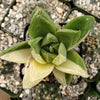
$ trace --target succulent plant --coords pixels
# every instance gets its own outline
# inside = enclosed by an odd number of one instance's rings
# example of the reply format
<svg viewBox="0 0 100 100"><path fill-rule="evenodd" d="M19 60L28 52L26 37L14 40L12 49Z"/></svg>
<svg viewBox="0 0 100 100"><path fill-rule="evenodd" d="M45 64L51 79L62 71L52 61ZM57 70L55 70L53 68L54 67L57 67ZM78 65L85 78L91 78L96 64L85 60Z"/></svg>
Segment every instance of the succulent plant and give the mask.
<svg viewBox="0 0 100 100"><path fill-rule="evenodd" d="M99 33L98 33L94 30L95 31L91 31L91 32L83 42L82 46L82 50L83 54L86 54L91 56L98 52L99 52L99 47L100 49L99 45L100 43L99 39L100 41L99 37L100 39Z"/></svg>
<svg viewBox="0 0 100 100"><path fill-rule="evenodd" d="M58 89L59 85L57 85L49 83L41 83L43 84L39 84L39 85L35 87L36 99L39 100L46 100L44 99L51 100L60 100L61 96L60 89L59 87Z"/></svg>
<svg viewBox="0 0 100 100"><path fill-rule="evenodd" d="M23 81L23 88L30 88L34 86L40 82L43 78L47 76L52 72L60 84L67 85L70 83L72 74L81 76L86 78L88 77L87 70L83 61L81 57L72 49L73 47L81 42L93 25L94 21L94 17L90 16L82 16L74 19L67 24L61 29L61 28L58 23L53 23L53 22L47 13L41 8L38 7L32 12L30 25L29 30L29 35L31 39L31 40L19 43L11 47L4 51L0 54L0 58L6 60L13 62L20 63L27 63L25 64L29 66L26 66L27 69L24 76Z"/></svg>

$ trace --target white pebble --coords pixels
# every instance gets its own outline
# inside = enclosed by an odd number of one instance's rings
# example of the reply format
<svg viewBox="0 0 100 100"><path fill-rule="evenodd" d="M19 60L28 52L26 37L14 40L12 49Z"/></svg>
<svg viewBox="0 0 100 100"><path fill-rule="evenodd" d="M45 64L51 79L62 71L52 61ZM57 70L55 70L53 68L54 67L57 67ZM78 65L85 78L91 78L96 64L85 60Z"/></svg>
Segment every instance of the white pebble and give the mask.
<svg viewBox="0 0 100 100"><path fill-rule="evenodd" d="M59 13L63 13L63 9L59 7L56 7L57 12Z"/></svg>
<svg viewBox="0 0 100 100"><path fill-rule="evenodd" d="M13 44L13 40L11 36L8 36L9 45Z"/></svg>
<svg viewBox="0 0 100 100"><path fill-rule="evenodd" d="M31 90L27 89L24 91L28 94L31 92L29 91Z"/></svg>
<svg viewBox="0 0 100 100"><path fill-rule="evenodd" d="M5 21L9 21L9 18L7 17L5 17Z"/></svg>
<svg viewBox="0 0 100 100"><path fill-rule="evenodd" d="M56 16L55 15L51 15L51 16L53 20Z"/></svg>
<svg viewBox="0 0 100 100"><path fill-rule="evenodd" d="M4 84L0 84L1 87L6 87L6 85Z"/></svg>
<svg viewBox="0 0 100 100"><path fill-rule="evenodd" d="M15 84L18 85L20 84L17 80Z"/></svg>
<svg viewBox="0 0 100 100"><path fill-rule="evenodd" d="M12 14L12 10L11 8L9 14Z"/></svg>
<svg viewBox="0 0 100 100"><path fill-rule="evenodd" d="M2 79L4 79L4 76L2 74L0 77Z"/></svg>
<svg viewBox="0 0 100 100"><path fill-rule="evenodd" d="M22 92L19 97L22 98L23 96Z"/></svg>
<svg viewBox="0 0 100 100"><path fill-rule="evenodd" d="M17 10L17 6L13 6L13 9L16 10Z"/></svg>
<svg viewBox="0 0 100 100"><path fill-rule="evenodd" d="M5 27L5 23L2 23L1 26L4 27Z"/></svg>

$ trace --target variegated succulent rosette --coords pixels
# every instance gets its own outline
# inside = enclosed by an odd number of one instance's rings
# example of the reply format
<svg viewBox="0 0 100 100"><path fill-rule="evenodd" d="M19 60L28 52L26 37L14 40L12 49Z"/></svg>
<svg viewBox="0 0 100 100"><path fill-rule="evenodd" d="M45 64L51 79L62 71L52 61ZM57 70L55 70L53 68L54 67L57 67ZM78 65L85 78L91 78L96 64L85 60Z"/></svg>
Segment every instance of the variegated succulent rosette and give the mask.
<svg viewBox="0 0 100 100"><path fill-rule="evenodd" d="M86 67L82 59L77 52L76 52L72 49L75 45L79 44L82 40L88 33L92 27L94 23L94 17L90 16L83 16L76 18L72 20L68 23L61 29L61 28L59 25L59 24L53 22L49 16L42 8L36 7L34 11L32 12L30 25L29 30L29 35L31 39L32 40L22 42L15 45L5 50L0 54L0 58L4 60L5 60L18 63L28 63L29 65L23 79L23 88L30 88L36 85L37 84L52 72L57 80L58 80L58 82L64 85L68 85L70 82L73 74L74 75L78 75L86 78L90 75L88 75Z"/></svg>

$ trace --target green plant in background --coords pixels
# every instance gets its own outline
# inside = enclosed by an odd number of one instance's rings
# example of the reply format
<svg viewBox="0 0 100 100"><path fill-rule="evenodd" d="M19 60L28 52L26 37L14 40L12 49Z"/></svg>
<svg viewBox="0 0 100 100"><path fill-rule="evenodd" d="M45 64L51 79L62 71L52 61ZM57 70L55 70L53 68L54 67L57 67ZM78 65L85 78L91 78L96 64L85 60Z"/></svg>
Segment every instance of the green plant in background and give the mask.
<svg viewBox="0 0 100 100"><path fill-rule="evenodd" d="M100 98L100 69L97 74L93 79L89 79L87 78L88 79L83 78L88 84L87 83L87 88L85 90L83 95L81 95L81 100L87 100L88 96L95 96L99 98Z"/></svg>
<svg viewBox="0 0 100 100"><path fill-rule="evenodd" d="M89 34L85 40L83 41L82 48L82 54L88 55L92 56L96 54L95 53L99 52L99 47L100 49L99 45L100 43L99 42L100 38L99 40L100 37L97 32L93 31L93 32Z"/></svg>
<svg viewBox="0 0 100 100"><path fill-rule="evenodd" d="M46 100L44 99L49 100L60 100L61 96L60 92L60 88L57 88L60 86L58 84L54 85L56 84L46 83L41 83L43 84L39 84L35 89L36 96L36 100Z"/></svg>
<svg viewBox="0 0 100 100"><path fill-rule="evenodd" d="M76 45L77 45L82 41L89 31L93 25L94 23L94 17L90 16L83 16L76 18L71 21L61 29L61 28L58 23L53 23L53 22L49 16L42 8L36 7L31 16L31 21L29 29L29 35L31 39L31 40L19 43L11 47L4 51L0 54L0 58L6 60L13 62L20 63L25 63L30 66L26 70L23 80L23 88L30 88L34 86L40 82L43 78L47 76L52 72L60 84L67 85L70 83L72 74L81 76L86 78L88 77L87 70L82 59L72 48Z"/></svg>

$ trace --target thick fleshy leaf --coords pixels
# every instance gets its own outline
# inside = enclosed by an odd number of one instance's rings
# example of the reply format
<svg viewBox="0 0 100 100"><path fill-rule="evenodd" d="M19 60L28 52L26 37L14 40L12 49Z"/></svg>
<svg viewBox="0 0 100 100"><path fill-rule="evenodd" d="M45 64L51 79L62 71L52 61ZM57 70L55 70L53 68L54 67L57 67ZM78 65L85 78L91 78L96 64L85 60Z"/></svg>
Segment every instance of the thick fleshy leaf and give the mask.
<svg viewBox="0 0 100 100"><path fill-rule="evenodd" d="M41 48L40 47L40 43L42 39L42 37L38 37L38 38L33 39L28 42L31 47L32 50L31 53L34 59L38 62L42 64L46 64L46 63L42 57L41 58L40 52Z"/></svg>
<svg viewBox="0 0 100 100"><path fill-rule="evenodd" d="M33 59L30 60L30 65L26 73L25 74L23 81L23 88L30 88L39 83L42 79L50 74L54 68L54 65L52 64L41 64L37 62Z"/></svg>
<svg viewBox="0 0 100 100"><path fill-rule="evenodd" d="M56 37L57 36L52 35L54 34L48 33L44 38L41 45L42 47L52 43L57 43L58 41Z"/></svg>
<svg viewBox="0 0 100 100"><path fill-rule="evenodd" d="M22 42L12 46L5 50L1 53L0 52L0 56L2 56L7 53L9 53L13 51L24 49L30 48L29 44L28 46L28 41L24 41L26 42Z"/></svg>
<svg viewBox="0 0 100 100"><path fill-rule="evenodd" d="M58 82L65 86L67 85L66 82L65 75L66 74L56 69L55 70L54 68L53 73Z"/></svg>
<svg viewBox="0 0 100 100"><path fill-rule="evenodd" d="M58 53L59 43L55 43L51 44L49 48L50 52L52 52L52 51L56 53L57 55Z"/></svg>
<svg viewBox="0 0 100 100"><path fill-rule="evenodd" d="M31 55L30 46L29 46L27 41L24 41L26 42L19 43L13 46L12 46L9 48L5 50L1 53L0 54L0 58L4 60L10 61L18 63L26 63L27 60L30 55Z"/></svg>
<svg viewBox="0 0 100 100"><path fill-rule="evenodd" d="M13 51L9 53L7 53L4 55L0 57L1 59L13 62L20 63L26 63L28 59L31 54L31 49L23 49L19 50Z"/></svg>
<svg viewBox="0 0 100 100"><path fill-rule="evenodd" d="M64 43L64 44L67 50L68 49L69 49L73 47L77 42L79 38L81 33L79 32L81 31L77 31L68 29L60 29L62 30L58 30L55 35L56 35L59 41L63 43Z"/></svg>
<svg viewBox="0 0 100 100"><path fill-rule="evenodd" d="M58 55L53 59L52 63L56 65L59 65L65 62L67 58L66 59L67 54L66 53L66 49L63 43L60 43L58 51Z"/></svg>
<svg viewBox="0 0 100 100"><path fill-rule="evenodd" d="M93 16L85 15L87 16L84 16L78 17L72 20L64 26L64 29L67 29L78 30L76 31L80 30L81 31L81 35L78 41L76 42L80 42L87 34L92 27L94 23L95 20Z"/></svg>
<svg viewBox="0 0 100 100"><path fill-rule="evenodd" d="M84 63L81 57L74 51L68 51L67 54L67 61L63 64L60 66L55 67L57 68L57 69L66 73L77 75L84 77L86 77L87 79L88 76L86 68Z"/></svg>
<svg viewBox="0 0 100 100"><path fill-rule="evenodd" d="M56 30L56 31L62 28L61 27L57 22L56 22L54 23Z"/></svg>
<svg viewBox="0 0 100 100"><path fill-rule="evenodd" d="M50 20L50 17L49 19L46 13L43 9L39 8L34 14L31 20L30 26L29 29L29 34L31 38L35 38L40 36L44 37L47 33L53 33L54 34L56 30L56 29L52 20Z"/></svg>
<svg viewBox="0 0 100 100"><path fill-rule="evenodd" d="M41 51L42 56L45 60L47 63L51 63L52 61L57 55L53 53L48 52L43 49Z"/></svg>
<svg viewBox="0 0 100 100"><path fill-rule="evenodd" d="M65 77L67 86L68 85L71 83L72 79L72 74L67 74L66 72Z"/></svg>
<svg viewBox="0 0 100 100"><path fill-rule="evenodd" d="M31 20L35 15L36 17L36 14L40 12L41 13L41 17L42 15L45 19L50 20L51 20L50 16L45 12L45 10L37 6L33 11L31 15Z"/></svg>
<svg viewBox="0 0 100 100"><path fill-rule="evenodd" d="M88 78L86 77L88 77L87 71L80 67L79 65L68 59L66 59L68 60L64 63L60 65L56 66L56 70L57 68L60 72L61 71L65 73L77 75L84 77Z"/></svg>
<svg viewBox="0 0 100 100"><path fill-rule="evenodd" d="M87 70L83 60L77 52L70 50L72 51L68 51L67 54L67 58L80 66L83 70Z"/></svg>

